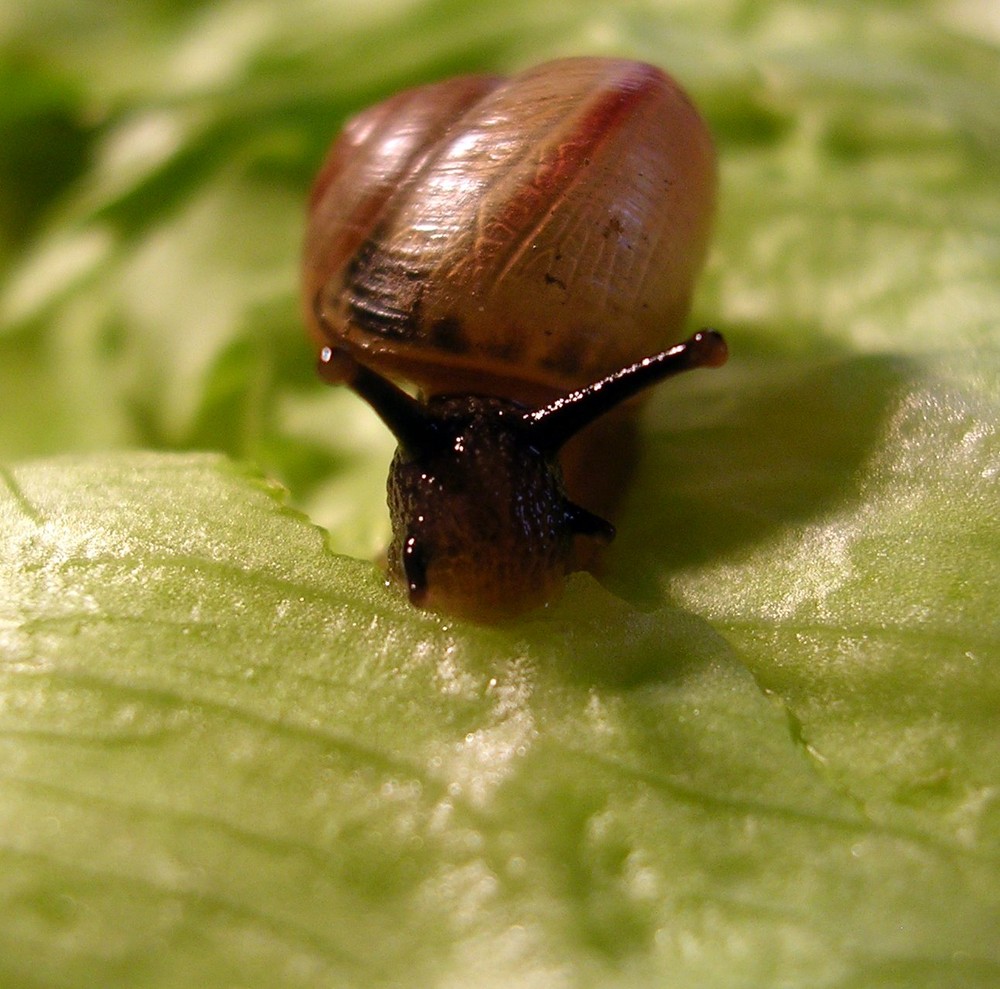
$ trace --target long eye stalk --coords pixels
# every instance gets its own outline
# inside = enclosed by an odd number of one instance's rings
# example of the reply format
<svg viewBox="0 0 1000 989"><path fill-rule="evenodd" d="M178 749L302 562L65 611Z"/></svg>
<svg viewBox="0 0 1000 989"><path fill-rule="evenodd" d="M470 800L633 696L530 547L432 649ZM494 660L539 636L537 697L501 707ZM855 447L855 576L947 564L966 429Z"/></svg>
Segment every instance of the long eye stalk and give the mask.
<svg viewBox="0 0 1000 989"><path fill-rule="evenodd" d="M358 363L345 349L326 346L320 352L318 366L320 376L328 383L347 385L372 408L394 435L401 449L409 455L418 455L429 448L434 439L435 429L433 421L419 402L387 379Z"/></svg>
<svg viewBox="0 0 1000 989"><path fill-rule="evenodd" d="M703 367L720 367L728 359L728 349L721 334L713 330L702 330L672 348L621 369L581 389L573 391L540 408L524 413L523 421L535 443L548 452L555 453L573 436L596 419L652 384L685 371Z"/></svg>

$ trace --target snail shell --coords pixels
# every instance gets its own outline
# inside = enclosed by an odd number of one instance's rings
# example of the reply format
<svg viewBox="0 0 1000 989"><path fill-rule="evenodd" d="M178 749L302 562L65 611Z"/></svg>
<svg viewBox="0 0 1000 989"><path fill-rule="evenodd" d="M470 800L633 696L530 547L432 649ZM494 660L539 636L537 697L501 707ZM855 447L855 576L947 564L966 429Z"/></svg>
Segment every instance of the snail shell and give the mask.
<svg viewBox="0 0 1000 989"><path fill-rule="evenodd" d="M702 267L714 208L715 168L711 136L681 87L659 69L644 63L588 57L549 62L512 77L466 76L405 91L354 116L334 143L312 192L303 271L305 313L318 340L344 347L381 372L412 381L427 395L468 391L535 402L589 382L679 340L696 276Z"/></svg>

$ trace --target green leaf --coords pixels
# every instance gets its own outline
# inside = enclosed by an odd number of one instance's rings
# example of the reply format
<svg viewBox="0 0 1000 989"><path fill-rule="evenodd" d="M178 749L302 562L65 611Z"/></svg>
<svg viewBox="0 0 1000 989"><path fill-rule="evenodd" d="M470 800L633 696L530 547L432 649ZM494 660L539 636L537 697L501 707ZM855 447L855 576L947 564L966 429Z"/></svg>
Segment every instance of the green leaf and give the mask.
<svg viewBox="0 0 1000 989"><path fill-rule="evenodd" d="M894 973L923 971L973 984L997 975L989 934L995 930L996 814L988 793L967 793L949 834L902 810L868 806L827 762L843 751L831 739L828 755L803 742L802 726L756 682L725 640L702 619L674 608L638 613L581 577L554 612L501 630L472 629L410 609L369 565L328 554L321 533L286 507L278 489L214 456L127 455L49 460L7 473L0 522L4 547L0 804L4 815L0 898L5 912L0 969L10 984L217 985L527 984L548 971L570 983L716 985L740 984L893 984ZM878 743L894 713L892 670L883 693L841 689L859 736ZM926 780L930 799L945 803L997 754L953 746L950 775Z"/></svg>
<svg viewBox="0 0 1000 989"><path fill-rule="evenodd" d="M394 0L360 9L340 4L38 2L0 8L0 476L0 984L24 986L657 986L947 989L1000 983L1000 496L1000 124L1000 36L991 0L727 4ZM706 114L718 142L722 189L716 241L691 322L719 326L730 341L730 365L663 386L645 412L645 448L601 581L578 575L557 607L505 627L477 628L414 611L370 562L385 543L384 477L392 442L357 400L317 383L295 296L303 201L326 144L346 114L402 86L460 71L499 70L581 50L647 58L676 72Z"/></svg>

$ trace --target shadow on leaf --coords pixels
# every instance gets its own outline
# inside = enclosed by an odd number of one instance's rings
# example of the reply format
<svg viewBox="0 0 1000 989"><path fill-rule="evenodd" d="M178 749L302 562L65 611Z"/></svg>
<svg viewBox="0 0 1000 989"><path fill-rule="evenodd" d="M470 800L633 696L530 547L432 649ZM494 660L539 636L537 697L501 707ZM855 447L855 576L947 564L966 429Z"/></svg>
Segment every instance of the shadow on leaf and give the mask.
<svg viewBox="0 0 1000 989"><path fill-rule="evenodd" d="M880 441L885 422L913 373L908 363L895 355L848 355L805 361L788 358L741 364L737 358L718 374L685 381L670 394L659 394L646 420L646 444L642 461L620 521L619 536L608 565L607 584L630 599L648 603L660 599L664 574L697 567L761 542L787 527L806 523L835 507L859 498L866 460Z"/></svg>

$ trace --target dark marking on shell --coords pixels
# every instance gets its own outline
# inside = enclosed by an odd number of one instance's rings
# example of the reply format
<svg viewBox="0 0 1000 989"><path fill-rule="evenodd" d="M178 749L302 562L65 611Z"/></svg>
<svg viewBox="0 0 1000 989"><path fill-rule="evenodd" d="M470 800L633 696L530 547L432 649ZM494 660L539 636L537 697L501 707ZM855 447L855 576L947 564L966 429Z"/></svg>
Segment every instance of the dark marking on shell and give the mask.
<svg viewBox="0 0 1000 989"><path fill-rule="evenodd" d="M612 235L617 236L623 234L624 228L621 219L616 215L612 215L609 219L603 231L603 239L609 239Z"/></svg>
<svg viewBox="0 0 1000 989"><path fill-rule="evenodd" d="M573 335L563 339L549 338L554 344L548 352L539 356L538 362L541 367L549 371L554 371L561 377L571 379L579 379L587 376L582 374L582 370L586 356L583 351L579 340Z"/></svg>
<svg viewBox="0 0 1000 989"><path fill-rule="evenodd" d="M427 276L425 272L407 265L399 258L381 248L378 235L364 241L346 268L344 291L348 319L362 330L375 336L397 340L410 340L417 336L420 329L423 291Z"/></svg>
<svg viewBox="0 0 1000 989"><path fill-rule="evenodd" d="M430 337L433 345L449 353L460 354L467 352L469 348L469 341L460 318L452 316L436 319L430 327Z"/></svg>
<svg viewBox="0 0 1000 989"><path fill-rule="evenodd" d="M509 364L516 364L524 350L524 336L519 337L515 332L503 338L495 337L481 341L481 348L484 354Z"/></svg>

